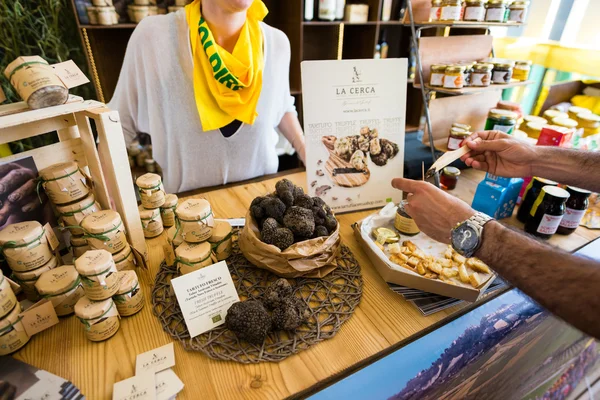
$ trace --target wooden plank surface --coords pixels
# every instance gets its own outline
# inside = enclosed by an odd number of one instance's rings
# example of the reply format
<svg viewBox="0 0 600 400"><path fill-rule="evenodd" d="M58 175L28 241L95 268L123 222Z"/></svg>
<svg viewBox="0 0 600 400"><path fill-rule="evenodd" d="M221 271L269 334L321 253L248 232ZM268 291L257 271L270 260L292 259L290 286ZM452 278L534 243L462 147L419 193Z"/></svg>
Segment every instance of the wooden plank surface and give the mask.
<svg viewBox="0 0 600 400"><path fill-rule="evenodd" d="M350 248L361 265L364 282L363 297L355 313L336 336L279 363L265 363L250 365L212 360L198 352L186 352L179 343L175 343L176 365L173 369L186 385L178 399L280 399L303 391L400 342L445 319L461 307L455 307L424 318L417 309L387 288L354 238L351 224L369 215L372 210L338 215L342 240ZM134 376L136 355L173 341L163 330L151 309L150 294L152 282L163 257L162 245L166 242L164 235L148 241L150 267L149 271L138 271L145 298L145 308L133 317L122 318L120 331L108 341L97 343L87 342L80 322L73 316L62 318L60 324L35 336L27 346L16 354L17 358L73 381L89 399L111 399L113 382ZM217 218L243 217L253 197L273 191L275 183L280 177L263 181L239 185L196 195L207 199L212 205ZM580 228L571 236L556 236L550 242L569 251L598 236L600 232ZM483 173L468 170L464 171L456 190L449 193L470 202ZM306 186L306 173L296 173L288 176L294 183Z"/></svg>
<svg viewBox="0 0 600 400"><path fill-rule="evenodd" d="M104 104L93 100L87 100L83 101L79 101L62 105L33 110L28 110L0 117L0 135L2 135L5 129L6 129L36 121L57 117L88 109L92 109L98 107L104 107ZM0 114L2 111L2 107L9 107L10 105L0 106Z"/></svg>

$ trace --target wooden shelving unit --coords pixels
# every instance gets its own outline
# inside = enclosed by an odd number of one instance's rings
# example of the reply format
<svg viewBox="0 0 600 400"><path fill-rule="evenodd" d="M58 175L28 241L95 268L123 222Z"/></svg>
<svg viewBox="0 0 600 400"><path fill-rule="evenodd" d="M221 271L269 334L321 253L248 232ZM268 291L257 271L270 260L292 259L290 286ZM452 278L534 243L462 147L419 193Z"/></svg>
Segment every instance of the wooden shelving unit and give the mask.
<svg viewBox="0 0 600 400"><path fill-rule="evenodd" d="M462 95L492 91L502 90L522 86L526 86L533 83L533 81L512 81L511 83L505 84L493 84L487 87L465 87L460 89L456 89L430 86L429 84L425 84L426 89L440 93L454 95Z"/></svg>

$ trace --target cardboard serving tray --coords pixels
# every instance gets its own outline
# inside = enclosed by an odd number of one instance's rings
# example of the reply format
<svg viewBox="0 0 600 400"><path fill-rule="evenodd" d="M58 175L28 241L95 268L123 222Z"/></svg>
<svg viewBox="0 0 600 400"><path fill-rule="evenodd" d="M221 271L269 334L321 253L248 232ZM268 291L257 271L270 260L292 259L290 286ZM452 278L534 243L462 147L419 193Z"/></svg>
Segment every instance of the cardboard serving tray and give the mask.
<svg viewBox="0 0 600 400"><path fill-rule="evenodd" d="M362 220L354 224L353 228L356 238L379 274L386 282L400 285L440 295L472 302L477 301L484 293L486 289L495 279L495 274L478 288L470 288L448 284L438 280L428 279L416 274L412 274L408 271L393 269L389 264L392 262L386 257L385 259L375 252L371 246L366 242L361 233Z"/></svg>

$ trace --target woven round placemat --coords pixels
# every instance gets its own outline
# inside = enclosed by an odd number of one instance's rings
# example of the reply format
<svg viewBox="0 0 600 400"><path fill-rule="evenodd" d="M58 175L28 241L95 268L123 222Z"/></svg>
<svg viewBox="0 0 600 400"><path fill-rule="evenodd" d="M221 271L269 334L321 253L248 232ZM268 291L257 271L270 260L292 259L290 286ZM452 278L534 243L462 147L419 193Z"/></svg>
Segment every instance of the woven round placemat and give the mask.
<svg viewBox="0 0 600 400"><path fill-rule="evenodd" d="M153 310L167 333L182 343L185 349L199 351L214 359L227 360L243 363L278 362L323 340L333 337L339 330L344 322L350 318L361 299L363 282L359 265L348 247L343 246L337 261L338 268L322 279L304 278L287 279L294 287L295 296L302 298L309 307L311 314L308 321L292 332L280 331L271 332L262 345L255 345L240 340L223 325L194 338L190 337L177 301L170 284L170 279L178 276L175 266L169 267L163 262L157 275L152 293ZM270 283L276 280L277 276L268 271L254 267L242 255L237 244L237 237L234 237L233 251L227 262L232 277L241 300L260 298Z"/></svg>

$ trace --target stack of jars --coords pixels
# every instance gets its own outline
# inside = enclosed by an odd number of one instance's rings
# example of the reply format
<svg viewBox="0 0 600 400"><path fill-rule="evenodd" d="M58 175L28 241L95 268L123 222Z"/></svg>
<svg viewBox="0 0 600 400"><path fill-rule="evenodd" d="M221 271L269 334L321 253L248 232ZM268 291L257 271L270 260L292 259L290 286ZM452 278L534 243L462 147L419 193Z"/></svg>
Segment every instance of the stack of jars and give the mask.
<svg viewBox="0 0 600 400"><path fill-rule="evenodd" d="M482 62L470 61L464 61L452 64L435 64L431 65L429 85L432 87L441 87L449 89L459 89L465 87L487 87L493 84L507 84L513 81L528 81L531 68L531 61L491 60Z"/></svg>
<svg viewBox="0 0 600 400"><path fill-rule="evenodd" d="M462 21L479 22L502 23L521 23L525 22L530 1L498 0L432 0L430 12L430 22L451 22Z"/></svg>
<svg viewBox="0 0 600 400"><path fill-rule="evenodd" d="M174 211L177 206L178 200L177 196L173 194L166 194L160 176L153 173L147 173L137 178L136 182L139 192L141 200L141 204L139 207L140 216L145 238L153 238L159 236L163 231L165 227L169 227L175 225L175 216Z"/></svg>
<svg viewBox="0 0 600 400"><path fill-rule="evenodd" d="M29 341L30 337L26 332L21 322L19 315L22 310L20 305L8 281L0 270L0 356L10 354L20 349Z"/></svg>

